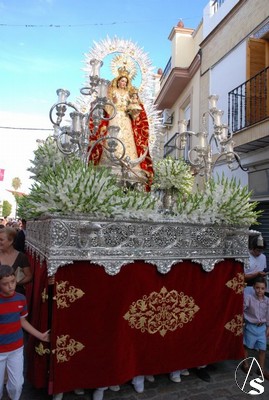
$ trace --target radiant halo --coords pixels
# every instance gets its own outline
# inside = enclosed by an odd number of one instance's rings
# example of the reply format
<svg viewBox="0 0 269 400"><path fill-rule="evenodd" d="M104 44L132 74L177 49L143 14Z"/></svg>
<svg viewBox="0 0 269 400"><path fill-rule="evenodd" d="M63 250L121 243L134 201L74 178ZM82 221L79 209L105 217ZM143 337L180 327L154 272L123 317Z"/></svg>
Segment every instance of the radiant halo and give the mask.
<svg viewBox="0 0 269 400"><path fill-rule="evenodd" d="M130 40L121 39L117 37L111 38L107 37L107 38L98 42L94 42L93 46L88 53L85 54L85 66L83 69L86 75L86 82L85 86L89 86L89 76L91 72L91 66L90 62L93 58L102 61L109 55L116 53L116 63L112 61L111 69L114 76L116 65L119 61L125 59L132 68L132 72L135 78L138 69L141 75L141 83L138 88L139 90L139 96L143 103L148 118L149 128L149 148L152 158L160 158L160 150L161 130L162 122L160 112L156 108L153 102L154 90L154 76L156 75L150 59L143 49ZM91 96L82 96L78 99L79 107L84 113L90 108Z"/></svg>

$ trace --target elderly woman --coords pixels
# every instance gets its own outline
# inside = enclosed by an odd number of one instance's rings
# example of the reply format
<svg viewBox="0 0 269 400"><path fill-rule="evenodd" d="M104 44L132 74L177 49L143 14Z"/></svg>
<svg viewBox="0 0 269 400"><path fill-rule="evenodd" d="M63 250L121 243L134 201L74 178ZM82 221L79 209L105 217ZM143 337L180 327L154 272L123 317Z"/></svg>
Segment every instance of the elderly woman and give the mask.
<svg viewBox="0 0 269 400"><path fill-rule="evenodd" d="M30 264L26 254L16 250L13 245L16 237L17 233L16 229L10 227L0 228L0 264L12 266L16 273L17 269L19 273L18 267L20 267L20 271L23 274L17 274L17 284L16 291L24 294L24 285L28 283L32 280L32 273L30 268Z"/></svg>

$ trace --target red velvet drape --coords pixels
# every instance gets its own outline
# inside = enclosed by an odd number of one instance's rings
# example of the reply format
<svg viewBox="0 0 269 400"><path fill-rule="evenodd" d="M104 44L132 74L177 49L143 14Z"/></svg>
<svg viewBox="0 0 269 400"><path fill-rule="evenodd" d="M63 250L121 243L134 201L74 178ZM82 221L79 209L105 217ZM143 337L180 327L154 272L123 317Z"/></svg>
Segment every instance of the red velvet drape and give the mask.
<svg viewBox="0 0 269 400"><path fill-rule="evenodd" d="M47 331L49 328L49 322L48 311L49 313L48 300L47 271L46 262L41 263L30 255L31 267L34 274L31 297L31 303L29 306L29 315L28 320L34 327L43 332ZM43 343L34 337L30 335L26 344L27 366L27 375L30 381L38 388L47 387L50 355L50 345L47 343ZM35 348L41 344L43 344L44 348L44 354L40 355L36 352Z"/></svg>
<svg viewBox="0 0 269 400"><path fill-rule="evenodd" d="M125 383L136 375L167 373L174 370L193 367L228 359L238 359L243 357L242 334L242 307L243 269L241 263L231 260L227 260L216 265L213 271L205 272L199 264L186 261L173 266L171 271L164 275L158 272L155 266L140 261L124 266L116 276L107 275L102 267L86 262L76 262L72 265L59 268L56 274L52 315L52 323L49 392L54 393L69 391L78 387L91 388ZM167 307L172 304L175 295L191 298L197 307L194 315L179 326L172 325L173 315ZM159 303L155 310L156 318L148 313L140 318L140 326L132 327L132 320L125 317L134 311L134 304L138 304L143 315L143 305L153 304L160 293L167 294L166 300ZM37 362L38 357L32 357L33 366L38 370L30 377L33 384L39 386L42 381L47 384L44 368L40 369ZM163 320L167 321L164 329L152 334L143 329L143 323L151 318L156 329ZM41 281L34 290L39 293L45 285L43 273L39 275ZM43 324L48 315L37 310L39 322ZM178 314L178 309L172 311Z"/></svg>

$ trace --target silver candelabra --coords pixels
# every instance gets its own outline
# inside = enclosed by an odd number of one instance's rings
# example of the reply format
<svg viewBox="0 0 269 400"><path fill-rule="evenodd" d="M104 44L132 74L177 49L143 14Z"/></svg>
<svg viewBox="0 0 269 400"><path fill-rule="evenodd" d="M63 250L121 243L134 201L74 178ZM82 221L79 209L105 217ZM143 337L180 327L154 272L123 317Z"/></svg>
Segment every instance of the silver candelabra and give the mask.
<svg viewBox="0 0 269 400"><path fill-rule="evenodd" d="M187 138L193 136L197 138L197 144L188 150L188 160L192 166L196 168L201 176L205 176L206 181L211 178L214 167L221 158L225 159L228 166L232 171L240 167L242 170L247 171L242 167L240 157L234 150L233 134L228 131L228 125L222 123L223 111L217 108L218 95L211 95L209 98L209 110L202 115L202 123L204 130L196 133L192 131L187 131L187 120L180 120L178 125L179 129L179 133L176 142L176 147L180 150L185 150L187 142ZM210 135L206 128L206 119L207 115L213 121L213 131ZM215 145L216 153L213 152L213 142Z"/></svg>
<svg viewBox="0 0 269 400"><path fill-rule="evenodd" d="M54 128L54 136L59 149L63 154L68 155L77 154L87 164L92 150L89 146L89 140L90 136L96 133L101 121L108 121L114 118L116 114L116 109L113 103L107 97L107 92L110 81L100 78L100 69L103 64L101 60L93 59L89 62L92 68L90 76L90 87L83 87L80 91L81 95L92 96L93 100L90 106L89 112L85 113L80 112L77 106L67 100L70 94L69 90L59 89L56 92L58 96L58 101L51 107L49 115ZM124 144L120 140L109 135L106 138L108 149L112 162L115 157L113 155L118 143L122 144L123 152L122 158L125 152ZM69 114L71 119L71 124L67 126L61 126L68 107L74 110ZM110 116L105 113L105 109L108 105L112 108L112 112ZM92 132L88 124L91 118L93 125ZM110 133L114 130L110 128ZM92 145L95 146L97 142Z"/></svg>

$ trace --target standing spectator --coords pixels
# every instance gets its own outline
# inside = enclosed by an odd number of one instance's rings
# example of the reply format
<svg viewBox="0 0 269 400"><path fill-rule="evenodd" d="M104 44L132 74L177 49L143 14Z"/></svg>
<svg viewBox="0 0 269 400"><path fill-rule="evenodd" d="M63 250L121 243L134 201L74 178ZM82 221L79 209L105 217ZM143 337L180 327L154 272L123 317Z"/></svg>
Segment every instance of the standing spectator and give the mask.
<svg viewBox="0 0 269 400"><path fill-rule="evenodd" d="M22 272L22 276L18 278L16 291L24 294L25 290L24 289L24 285L28 283L32 280L32 274L29 261L25 254L15 249L13 245L15 239L17 234L16 230L10 227L7 227L0 229L0 264L9 265L14 268L15 274L17 270ZM19 266L21 268L18 270Z"/></svg>
<svg viewBox="0 0 269 400"><path fill-rule="evenodd" d="M14 248L19 251L25 253L25 246L26 228L26 221L25 219L21 219L21 226L18 232L14 241Z"/></svg>
<svg viewBox="0 0 269 400"><path fill-rule="evenodd" d="M6 389L11 400L19 400L22 390L24 380L23 373L23 333L22 328L40 340L47 342L49 341L49 331L42 333L34 328L26 319L27 313L27 305L25 296L19 293L15 292L16 284L15 274L13 268L7 265L0 265L0 323L1 327L0 336L0 399L3 395L3 390L5 374L7 370L7 378Z"/></svg>
<svg viewBox="0 0 269 400"><path fill-rule="evenodd" d="M266 270L267 266L266 262L266 258L263 252L265 250L266 246L265 240L264 240L261 235L259 236L250 237L249 244L249 267L245 269L245 281L247 285L244 290L244 295L254 294L253 284L255 279L259 276L265 277L267 273L263 270Z"/></svg>
<svg viewBox="0 0 269 400"><path fill-rule="evenodd" d="M253 349L258 350L258 361L263 373L265 379L269 380L269 372L264 371L265 365L265 358L267 343L267 337L269 337L269 299L265 296L266 280L264 277L259 276L255 279L253 287L255 294L246 295L244 298L244 319L245 321L243 341L245 349L245 359L241 366L242 371L248 374L249 366L247 361L248 355L248 350Z"/></svg>

